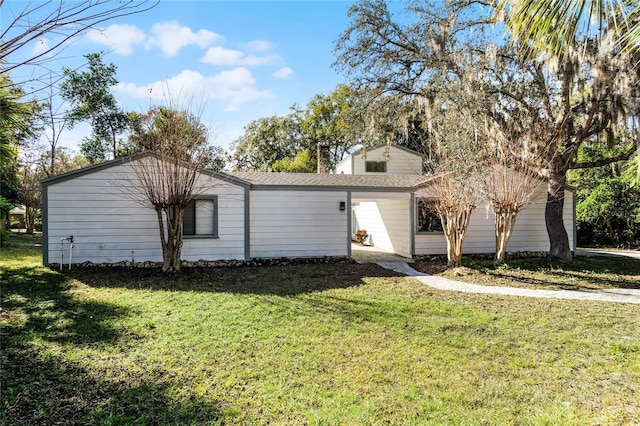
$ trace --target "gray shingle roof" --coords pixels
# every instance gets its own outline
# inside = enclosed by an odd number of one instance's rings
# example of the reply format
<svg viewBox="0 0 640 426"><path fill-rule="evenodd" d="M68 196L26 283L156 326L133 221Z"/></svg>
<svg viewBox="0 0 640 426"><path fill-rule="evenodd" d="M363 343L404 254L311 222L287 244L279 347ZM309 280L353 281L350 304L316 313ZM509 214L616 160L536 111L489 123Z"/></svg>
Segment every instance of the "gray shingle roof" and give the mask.
<svg viewBox="0 0 640 426"><path fill-rule="evenodd" d="M355 189L361 188L372 189L381 189L390 190L392 189L403 190L415 189L423 186L433 178L419 175L366 175L332 174L256 172L233 172L227 174L232 177L247 182L253 186L275 186L298 187L329 187Z"/></svg>

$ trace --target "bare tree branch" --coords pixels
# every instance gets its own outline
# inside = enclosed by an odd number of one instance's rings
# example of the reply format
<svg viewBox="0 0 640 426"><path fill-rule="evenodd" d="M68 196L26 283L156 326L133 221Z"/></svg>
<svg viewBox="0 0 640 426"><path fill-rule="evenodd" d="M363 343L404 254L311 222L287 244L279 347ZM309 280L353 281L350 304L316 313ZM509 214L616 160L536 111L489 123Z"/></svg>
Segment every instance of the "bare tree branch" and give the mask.
<svg viewBox="0 0 640 426"><path fill-rule="evenodd" d="M13 10L2 0L0 4L4 20L8 22L0 34L0 73L7 73L19 67L26 65L38 65L51 59L57 55L71 39L76 37L106 21L147 11L156 6L160 0L120 1L116 2L107 0L60 1L30 2L20 11L14 14ZM33 56L16 62L12 62L12 57L31 43L40 42L44 43L44 37L54 39L52 44Z"/></svg>

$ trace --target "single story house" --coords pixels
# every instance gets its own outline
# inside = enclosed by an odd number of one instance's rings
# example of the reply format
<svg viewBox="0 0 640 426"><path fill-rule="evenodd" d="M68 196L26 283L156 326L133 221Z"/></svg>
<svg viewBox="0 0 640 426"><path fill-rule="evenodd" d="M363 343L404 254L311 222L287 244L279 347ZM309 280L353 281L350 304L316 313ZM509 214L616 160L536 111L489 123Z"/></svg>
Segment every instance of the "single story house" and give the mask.
<svg viewBox="0 0 640 426"><path fill-rule="evenodd" d="M375 248L408 257L416 255L446 253L446 240L443 233L429 227L429 218L418 211L422 207L417 193L427 191L435 179L414 172L401 174L388 173L395 168L394 162L407 162L408 150L389 147L383 157L370 150L366 156L387 165L367 166L362 155L351 155L351 170L363 169L362 173L342 173L324 174L221 172L201 170L198 180L199 190L190 209L185 215L185 231L182 258L187 261L295 257L350 256L352 240L357 229L366 229ZM140 195L132 193L130 181L136 178L131 168L137 157L133 156L104 163L43 180L43 264L68 263L69 237L73 237L73 263L115 263L123 261L162 261L157 215L152 207L142 204ZM538 201L521 211L508 251L547 251L549 246L544 220L544 187ZM492 253L495 249L493 213L481 205L473 215L465 244L465 253ZM565 207L565 225L568 230L575 230L572 192L567 191ZM575 232L569 232L572 245L575 241Z"/></svg>

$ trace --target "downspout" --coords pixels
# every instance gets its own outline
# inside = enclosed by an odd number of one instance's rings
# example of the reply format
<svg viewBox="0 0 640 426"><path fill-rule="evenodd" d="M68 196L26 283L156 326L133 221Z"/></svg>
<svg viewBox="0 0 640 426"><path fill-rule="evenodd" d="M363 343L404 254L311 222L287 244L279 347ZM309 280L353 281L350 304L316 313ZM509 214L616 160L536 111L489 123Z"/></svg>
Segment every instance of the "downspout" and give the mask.
<svg viewBox="0 0 640 426"><path fill-rule="evenodd" d="M352 192L348 189L347 194L346 210L347 216L347 253L348 257L352 256L351 238L352 220L352 214L353 216L352 207Z"/></svg>
<svg viewBox="0 0 640 426"><path fill-rule="evenodd" d="M245 261L249 261L251 259L250 234L250 187L245 185L244 190L244 253Z"/></svg>
<svg viewBox="0 0 640 426"><path fill-rule="evenodd" d="M412 191L410 199L410 210L409 214L410 220L410 253L412 257L416 255L415 250L416 223L415 216L416 211L415 200L415 193Z"/></svg>

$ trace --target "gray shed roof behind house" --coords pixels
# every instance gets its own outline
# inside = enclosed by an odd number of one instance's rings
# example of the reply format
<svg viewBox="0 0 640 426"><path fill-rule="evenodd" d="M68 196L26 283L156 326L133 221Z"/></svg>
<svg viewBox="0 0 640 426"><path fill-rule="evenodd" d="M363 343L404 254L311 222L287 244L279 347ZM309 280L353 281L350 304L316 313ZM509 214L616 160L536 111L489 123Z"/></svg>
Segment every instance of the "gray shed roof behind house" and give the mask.
<svg viewBox="0 0 640 426"><path fill-rule="evenodd" d="M380 190L409 190L416 189L425 185L434 178L420 175L367 175L333 174L295 173L255 172L234 172L226 174L240 180L247 182L256 187L287 187L334 188Z"/></svg>

